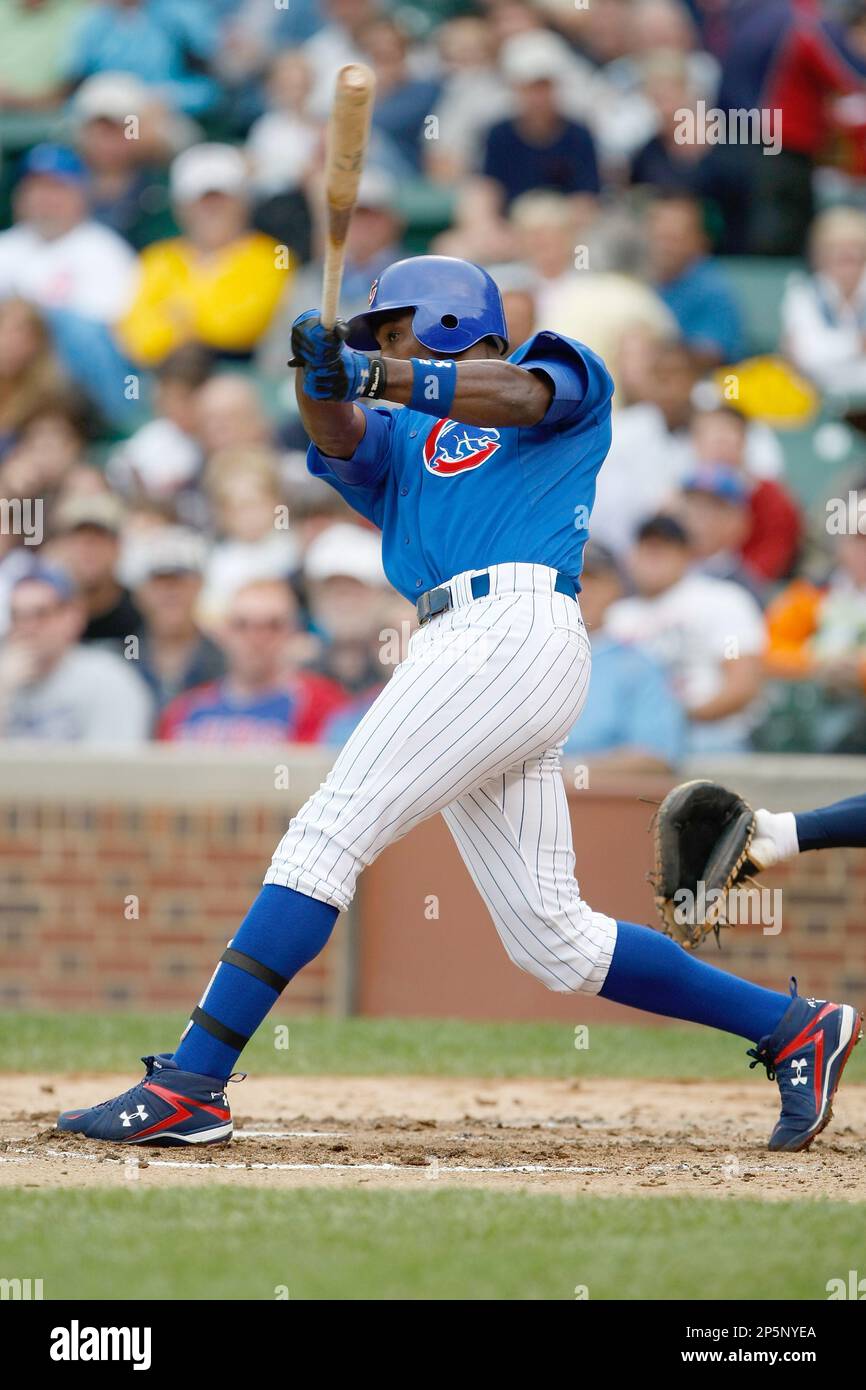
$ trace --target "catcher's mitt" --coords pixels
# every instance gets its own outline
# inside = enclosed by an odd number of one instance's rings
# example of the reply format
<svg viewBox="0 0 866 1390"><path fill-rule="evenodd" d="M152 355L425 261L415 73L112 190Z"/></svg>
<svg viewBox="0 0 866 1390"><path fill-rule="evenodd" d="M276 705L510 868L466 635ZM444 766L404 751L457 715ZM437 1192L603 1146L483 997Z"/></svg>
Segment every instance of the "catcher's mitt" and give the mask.
<svg viewBox="0 0 866 1390"><path fill-rule="evenodd" d="M659 806L655 818L655 868L652 877L656 903L665 932L678 940L686 949L695 949L712 929L718 940L719 926L728 925L724 912L728 890L756 871L747 855L755 832L755 816L750 806L739 796L715 782L698 780L681 784L670 791Z"/></svg>

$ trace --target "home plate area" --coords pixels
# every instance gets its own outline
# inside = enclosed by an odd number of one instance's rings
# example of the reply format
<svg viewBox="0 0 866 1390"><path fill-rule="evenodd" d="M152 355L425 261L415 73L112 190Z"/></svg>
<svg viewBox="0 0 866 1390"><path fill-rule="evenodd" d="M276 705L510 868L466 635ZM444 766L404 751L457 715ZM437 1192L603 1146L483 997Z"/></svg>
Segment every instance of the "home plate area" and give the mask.
<svg viewBox="0 0 866 1390"><path fill-rule="evenodd" d="M614 1080L490 1079L420 1077L255 1077L232 1089L236 1136L229 1145L172 1149L101 1144L56 1132L52 1125L58 1109L87 1104L125 1089L131 1077L80 1073L65 1076L5 1075L0 1106L0 1186L91 1188L140 1184L151 1187L221 1183L274 1187L333 1186L426 1187L429 1183L614 1195L685 1194L695 1195L866 1199L866 1086L848 1085L840 1095L833 1123L806 1154L768 1154L764 1143L775 1119L776 1088L748 1080L742 1083Z"/></svg>

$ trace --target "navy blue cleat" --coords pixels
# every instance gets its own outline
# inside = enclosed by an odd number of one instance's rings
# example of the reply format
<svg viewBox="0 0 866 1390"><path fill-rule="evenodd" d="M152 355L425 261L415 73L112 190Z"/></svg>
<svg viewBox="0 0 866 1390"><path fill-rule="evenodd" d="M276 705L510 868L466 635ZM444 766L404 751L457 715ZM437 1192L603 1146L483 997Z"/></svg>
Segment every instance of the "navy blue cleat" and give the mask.
<svg viewBox="0 0 866 1390"><path fill-rule="evenodd" d="M59 1130L109 1142L161 1146L223 1143L232 1139L232 1119L223 1081L179 1070L170 1054L142 1057L147 1069L143 1080L121 1095L86 1109L62 1112L56 1124Z"/></svg>
<svg viewBox="0 0 866 1390"><path fill-rule="evenodd" d="M792 980L792 1000L775 1033L762 1039L757 1048L749 1050L748 1055L754 1058L750 1066L765 1065L769 1079L778 1082L782 1105L780 1116L767 1145L771 1151L797 1152L806 1149L832 1118L832 1102L848 1058L862 1035L863 1016L854 1007L799 996Z"/></svg>

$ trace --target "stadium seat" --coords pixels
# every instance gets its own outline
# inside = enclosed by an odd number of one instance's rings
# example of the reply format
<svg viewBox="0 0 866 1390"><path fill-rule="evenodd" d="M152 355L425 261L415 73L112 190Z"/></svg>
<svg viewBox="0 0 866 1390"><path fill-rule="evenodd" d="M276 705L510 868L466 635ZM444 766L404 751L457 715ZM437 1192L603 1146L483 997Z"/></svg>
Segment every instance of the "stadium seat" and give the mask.
<svg viewBox="0 0 866 1390"><path fill-rule="evenodd" d="M777 436L784 452L786 482L808 512L822 509L827 498L832 495L835 486L845 485L863 469L866 452L866 440L846 423L825 411L817 420L800 430L779 430Z"/></svg>
<svg viewBox="0 0 866 1390"><path fill-rule="evenodd" d="M804 270L803 262L797 259L756 257L720 257L718 263L735 291L743 314L749 352L757 354L773 351L778 347L781 323L780 316L781 303L788 279L793 272Z"/></svg>
<svg viewBox="0 0 866 1390"><path fill-rule="evenodd" d="M399 191L399 208L406 220L406 233L403 240L409 254L421 254L427 251L431 239L451 225L454 211L455 191L422 179L418 179L401 183Z"/></svg>

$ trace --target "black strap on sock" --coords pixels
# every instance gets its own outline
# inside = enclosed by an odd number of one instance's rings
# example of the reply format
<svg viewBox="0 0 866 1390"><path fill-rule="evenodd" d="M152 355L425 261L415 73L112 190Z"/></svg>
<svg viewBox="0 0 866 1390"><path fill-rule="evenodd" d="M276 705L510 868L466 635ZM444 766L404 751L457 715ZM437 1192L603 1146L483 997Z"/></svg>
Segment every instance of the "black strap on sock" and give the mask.
<svg viewBox="0 0 866 1390"><path fill-rule="evenodd" d="M238 1052L244 1049L249 1039L226 1026L196 1005L191 1016L191 1021L220 1042Z"/></svg>
<svg viewBox="0 0 866 1390"><path fill-rule="evenodd" d="M230 964L249 973L278 993L282 993L290 981L281 976L260 962L250 956L228 946L220 958L222 962Z"/></svg>
<svg viewBox="0 0 866 1390"><path fill-rule="evenodd" d="M224 963L230 964L248 973L279 994L285 989L289 981L252 957L231 947L227 947L220 959ZM193 1022L216 1039L237 1051L243 1050L250 1039L228 1027L197 1005L191 1016Z"/></svg>

